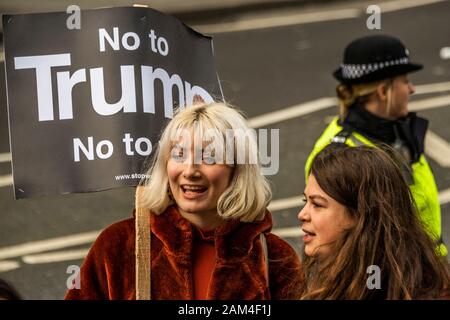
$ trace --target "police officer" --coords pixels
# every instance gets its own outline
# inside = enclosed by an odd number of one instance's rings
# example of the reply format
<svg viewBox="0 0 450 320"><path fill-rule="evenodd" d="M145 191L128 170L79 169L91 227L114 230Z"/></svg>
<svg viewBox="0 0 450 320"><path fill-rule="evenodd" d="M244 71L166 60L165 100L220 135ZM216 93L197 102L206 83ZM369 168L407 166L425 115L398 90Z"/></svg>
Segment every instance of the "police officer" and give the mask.
<svg viewBox="0 0 450 320"><path fill-rule="evenodd" d="M437 187L430 167L424 155L424 140L428 125L428 121L408 111L408 100L410 95L414 93L414 87L408 78L408 73L423 69L422 65L411 62L408 51L400 40L394 37L385 35L373 35L359 38L351 42L345 49L343 62L333 75L340 83L336 89L340 110L340 114L332 120L316 143L306 163L305 171L308 178L310 166L316 154L330 143L344 143L351 146L388 144L399 152L409 165L411 170L405 170L405 176L409 182L411 191L419 211L419 217L422 221L427 231L436 243L438 252L442 255L447 255L447 250L442 242L441 233L441 215Z"/></svg>

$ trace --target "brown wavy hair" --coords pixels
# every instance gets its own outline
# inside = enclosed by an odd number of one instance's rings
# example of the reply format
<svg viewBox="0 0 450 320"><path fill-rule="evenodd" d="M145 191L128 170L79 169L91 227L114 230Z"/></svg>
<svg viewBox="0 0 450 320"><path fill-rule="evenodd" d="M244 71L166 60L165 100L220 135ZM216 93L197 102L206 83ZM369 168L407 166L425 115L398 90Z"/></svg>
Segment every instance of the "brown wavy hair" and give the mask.
<svg viewBox="0 0 450 320"><path fill-rule="evenodd" d="M341 238L332 244L331 254L319 262L315 257L304 257L303 278L305 285L301 295L302 299L437 299L450 298L449 284L450 274L449 265L445 257L441 257L435 252L434 245L417 216L413 198L402 172L403 163L393 150L385 146L378 148L364 146L358 147L339 146L332 144L317 155L312 164L310 172L315 178L325 193L346 207L346 211L355 222L353 227L343 233ZM372 265L380 267L381 289L369 289L367 285L368 277L367 268Z"/></svg>

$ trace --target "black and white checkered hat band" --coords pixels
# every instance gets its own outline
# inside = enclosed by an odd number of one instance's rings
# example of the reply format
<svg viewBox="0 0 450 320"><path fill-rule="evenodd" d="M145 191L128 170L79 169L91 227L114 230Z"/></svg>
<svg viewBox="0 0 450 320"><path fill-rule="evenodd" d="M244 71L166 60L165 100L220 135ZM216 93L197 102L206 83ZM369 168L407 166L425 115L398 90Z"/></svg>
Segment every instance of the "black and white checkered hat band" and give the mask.
<svg viewBox="0 0 450 320"><path fill-rule="evenodd" d="M382 62L366 64L341 64L342 72L344 79L357 79L378 70L384 69L384 68L396 65L409 64L409 57L405 57L393 60Z"/></svg>

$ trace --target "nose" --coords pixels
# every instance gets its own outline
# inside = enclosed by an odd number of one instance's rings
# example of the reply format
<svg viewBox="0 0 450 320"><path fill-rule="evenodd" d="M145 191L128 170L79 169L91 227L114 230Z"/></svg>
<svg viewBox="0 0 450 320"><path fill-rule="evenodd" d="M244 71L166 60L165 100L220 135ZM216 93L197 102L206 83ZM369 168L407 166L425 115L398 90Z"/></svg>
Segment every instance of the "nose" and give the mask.
<svg viewBox="0 0 450 320"><path fill-rule="evenodd" d="M195 162L192 155L188 161L185 161L183 171L183 177L188 178L192 178L199 177L200 175L200 165L195 163Z"/></svg>
<svg viewBox="0 0 450 320"><path fill-rule="evenodd" d="M308 221L309 220L309 216L307 208L307 204L305 204L303 208L302 208L298 214L298 220L302 222Z"/></svg>
<svg viewBox="0 0 450 320"><path fill-rule="evenodd" d="M413 83L411 82L409 82L409 92L410 94L414 94L415 92L415 87Z"/></svg>

